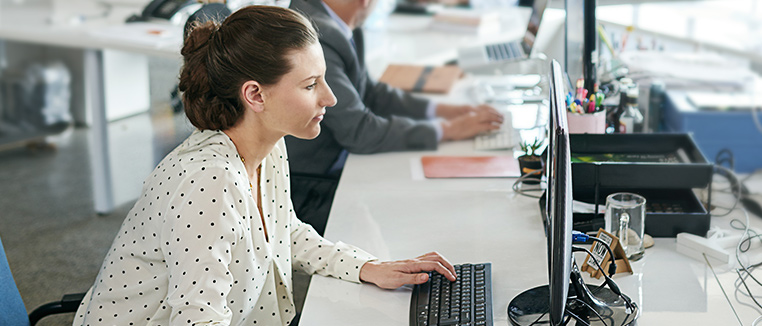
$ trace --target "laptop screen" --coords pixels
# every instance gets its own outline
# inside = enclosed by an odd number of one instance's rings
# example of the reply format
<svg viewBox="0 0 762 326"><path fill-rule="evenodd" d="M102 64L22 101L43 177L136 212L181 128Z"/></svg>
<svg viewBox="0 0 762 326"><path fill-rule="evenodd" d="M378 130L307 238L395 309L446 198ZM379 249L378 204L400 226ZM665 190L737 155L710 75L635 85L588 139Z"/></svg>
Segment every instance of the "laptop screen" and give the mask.
<svg viewBox="0 0 762 326"><path fill-rule="evenodd" d="M529 20L526 32L522 40L521 45L526 55L529 55L534 45L537 34L543 15L548 3L548 0L534 0L532 12Z"/></svg>

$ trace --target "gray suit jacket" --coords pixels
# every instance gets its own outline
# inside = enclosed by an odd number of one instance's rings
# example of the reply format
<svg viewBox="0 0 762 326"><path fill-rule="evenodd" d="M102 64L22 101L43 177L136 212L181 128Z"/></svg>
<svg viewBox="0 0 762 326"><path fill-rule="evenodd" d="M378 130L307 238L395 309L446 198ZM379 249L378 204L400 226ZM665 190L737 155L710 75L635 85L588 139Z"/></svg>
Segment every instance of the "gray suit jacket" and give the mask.
<svg viewBox="0 0 762 326"><path fill-rule="evenodd" d="M416 98L405 92L371 80L364 62L364 47L362 29L353 30L353 37L357 50L344 36L336 23L329 15L320 0L292 0L290 7L304 14L312 20L318 31L327 66L325 78L338 100L337 106L328 109L321 124L322 132L315 140L303 140L288 136L286 140L291 170L295 173L325 174L338 159L343 149L360 154L407 150L435 149L438 142L434 122L426 119L427 100Z"/></svg>

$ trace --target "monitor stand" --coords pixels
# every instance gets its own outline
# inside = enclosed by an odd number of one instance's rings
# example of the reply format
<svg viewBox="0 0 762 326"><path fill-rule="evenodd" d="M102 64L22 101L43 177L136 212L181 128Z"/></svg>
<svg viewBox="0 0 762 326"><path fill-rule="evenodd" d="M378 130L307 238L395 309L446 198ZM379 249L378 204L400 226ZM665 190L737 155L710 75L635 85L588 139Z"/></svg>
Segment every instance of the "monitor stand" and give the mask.
<svg viewBox="0 0 762 326"><path fill-rule="evenodd" d="M639 307L625 295L618 295L608 288L601 286L587 286L584 282L575 262L572 267L570 286L565 311L564 320L572 319L584 321L578 325L590 324L594 326L615 325L620 326L633 325L639 314ZM542 325L550 325L549 313L550 294L548 285L543 285L523 292L514 298L508 306L508 315L512 325L517 326Z"/></svg>

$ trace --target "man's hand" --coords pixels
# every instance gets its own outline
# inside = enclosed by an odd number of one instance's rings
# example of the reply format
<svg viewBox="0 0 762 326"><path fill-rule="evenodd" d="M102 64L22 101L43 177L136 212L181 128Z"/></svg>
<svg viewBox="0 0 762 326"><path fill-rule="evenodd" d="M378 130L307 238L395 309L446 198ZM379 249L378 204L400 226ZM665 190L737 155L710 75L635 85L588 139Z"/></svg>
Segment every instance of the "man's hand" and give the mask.
<svg viewBox="0 0 762 326"><path fill-rule="evenodd" d="M493 107L486 105L479 105L466 114L461 115L455 118L446 120L442 122L443 137L442 140L458 140L470 138L487 131L499 129L503 122L503 115L498 112Z"/></svg>
<svg viewBox="0 0 762 326"><path fill-rule="evenodd" d="M443 118L448 120L456 118L459 116L473 112L475 109L475 107L470 105L459 105L441 104L442 103L436 105L436 116Z"/></svg>
<svg viewBox="0 0 762 326"><path fill-rule="evenodd" d="M388 289L395 289L406 284L420 284L428 281L428 274L421 272L435 271L443 275L450 281L456 281L455 269L446 259L436 252L431 252L413 259L383 262L375 261L371 261L364 264L360 271L360 280L366 282L373 283L381 288Z"/></svg>

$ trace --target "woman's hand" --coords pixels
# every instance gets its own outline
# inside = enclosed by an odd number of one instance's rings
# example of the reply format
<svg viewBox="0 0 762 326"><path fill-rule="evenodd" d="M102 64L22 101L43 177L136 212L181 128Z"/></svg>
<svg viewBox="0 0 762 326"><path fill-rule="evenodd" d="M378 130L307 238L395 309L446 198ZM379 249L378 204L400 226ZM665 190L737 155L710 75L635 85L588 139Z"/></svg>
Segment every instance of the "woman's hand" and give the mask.
<svg viewBox="0 0 762 326"><path fill-rule="evenodd" d="M420 284L428 281L428 274L421 272L435 271L445 276L449 281L456 281L456 276L454 268L446 259L436 252L431 252L413 259L383 262L375 261L371 261L364 264L360 271L360 280L366 282L373 283L381 288L388 289L395 289L406 284Z"/></svg>

